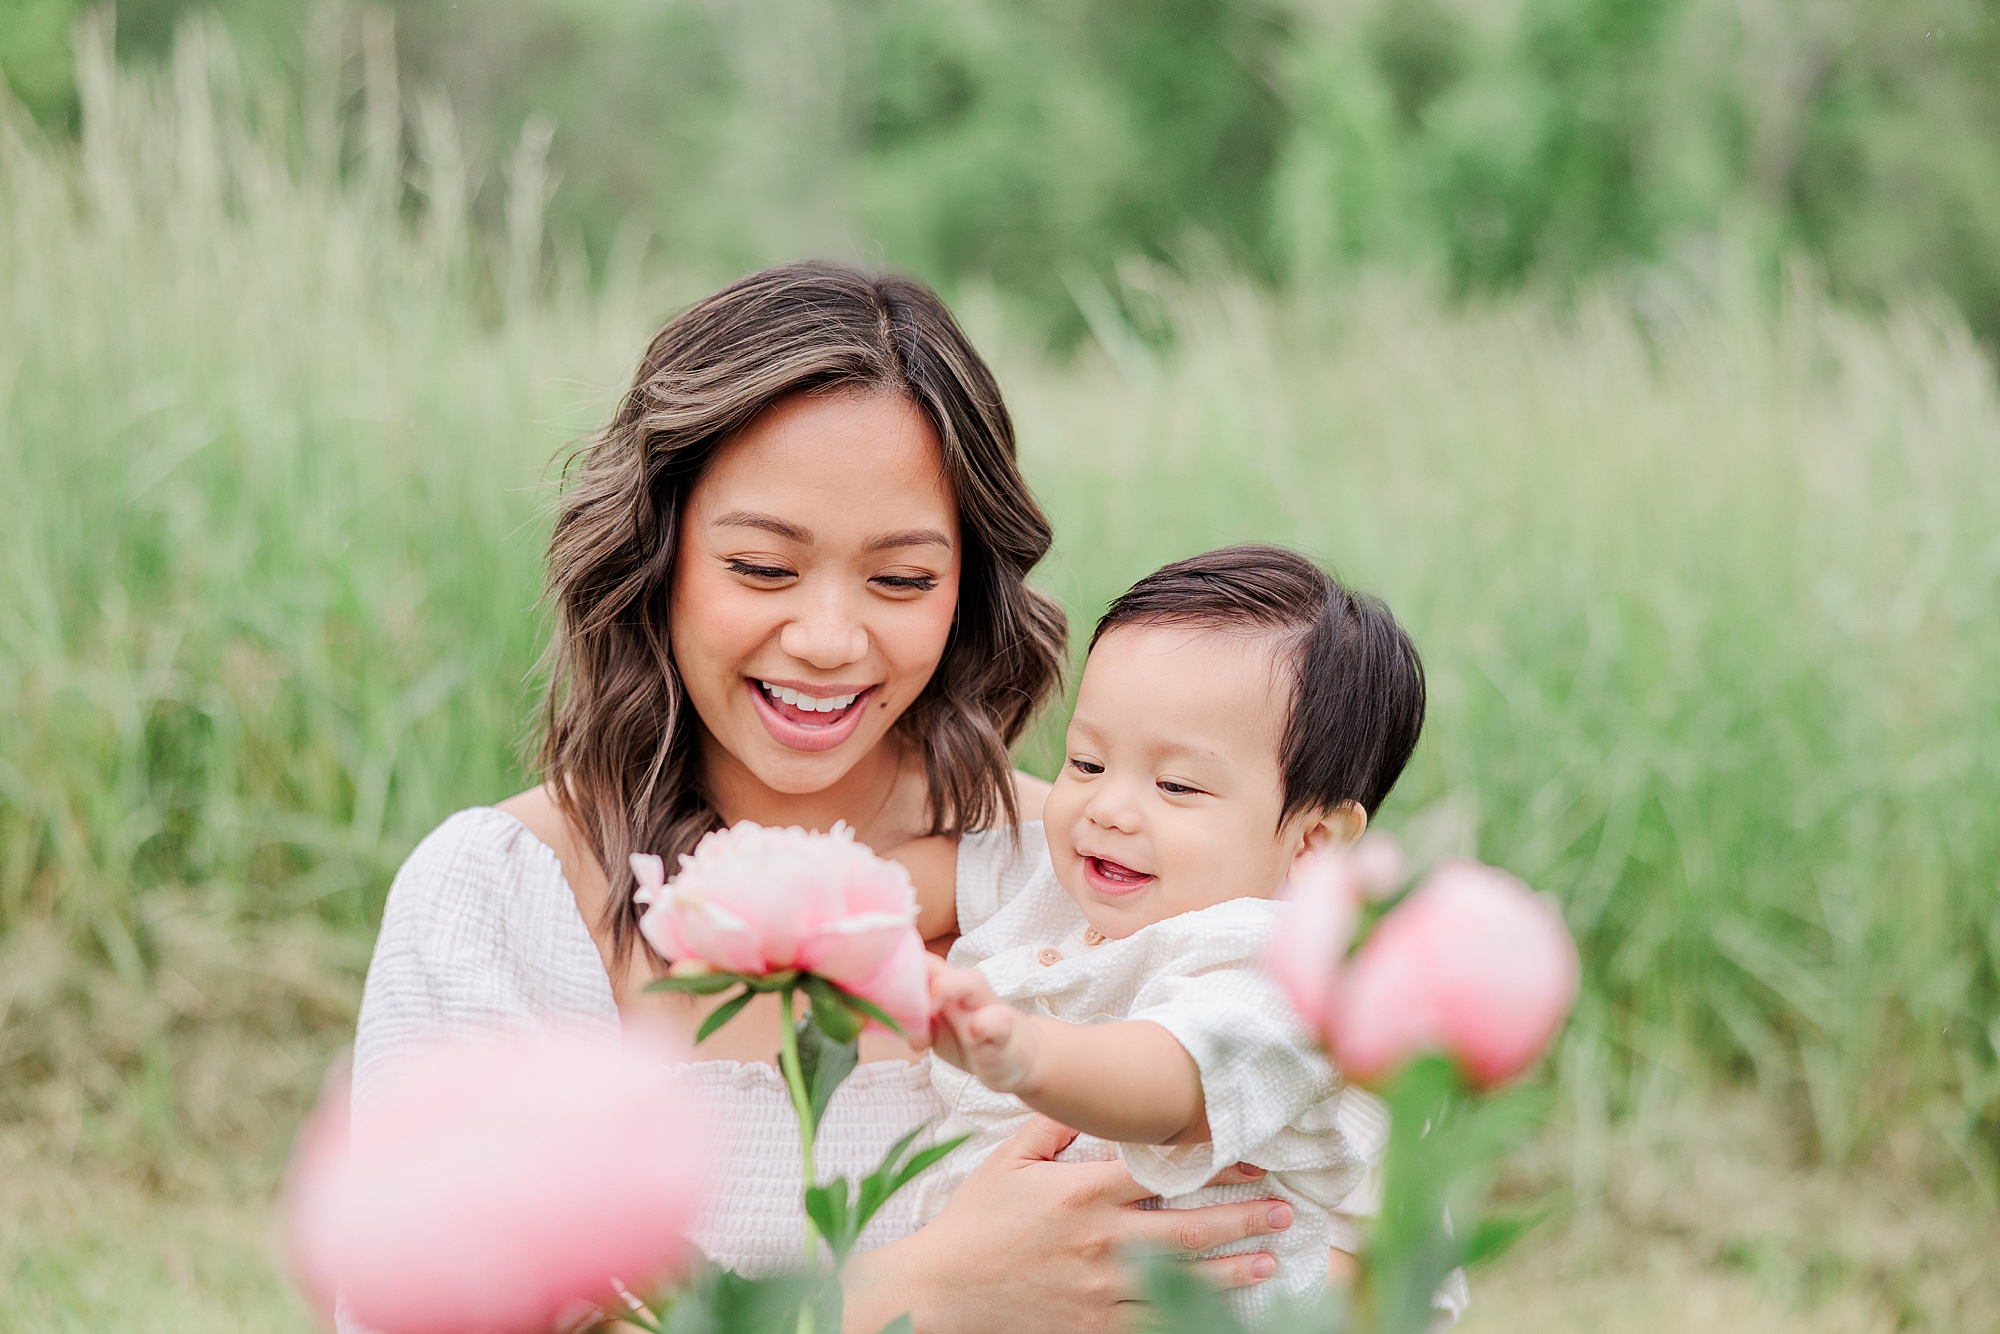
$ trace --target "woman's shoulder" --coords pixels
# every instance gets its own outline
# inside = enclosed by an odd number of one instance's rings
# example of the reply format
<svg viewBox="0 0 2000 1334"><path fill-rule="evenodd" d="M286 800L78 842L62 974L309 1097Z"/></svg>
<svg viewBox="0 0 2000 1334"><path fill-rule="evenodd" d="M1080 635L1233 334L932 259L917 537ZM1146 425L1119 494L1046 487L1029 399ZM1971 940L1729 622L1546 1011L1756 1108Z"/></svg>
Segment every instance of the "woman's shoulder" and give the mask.
<svg viewBox="0 0 2000 1334"><path fill-rule="evenodd" d="M516 900L569 895L558 858L546 842L516 815L497 807L477 807L460 810L443 821L412 850L395 877L385 913L385 927L391 914L437 910L455 911L481 905L488 910L504 907Z"/></svg>
<svg viewBox="0 0 2000 1334"><path fill-rule="evenodd" d="M444 821L413 849L392 883L371 968L371 984L407 972L429 992L460 983L484 985L490 982L532 994L551 987L587 995L594 1009L598 991L609 992L602 964L555 852L514 814L492 806L461 810Z"/></svg>

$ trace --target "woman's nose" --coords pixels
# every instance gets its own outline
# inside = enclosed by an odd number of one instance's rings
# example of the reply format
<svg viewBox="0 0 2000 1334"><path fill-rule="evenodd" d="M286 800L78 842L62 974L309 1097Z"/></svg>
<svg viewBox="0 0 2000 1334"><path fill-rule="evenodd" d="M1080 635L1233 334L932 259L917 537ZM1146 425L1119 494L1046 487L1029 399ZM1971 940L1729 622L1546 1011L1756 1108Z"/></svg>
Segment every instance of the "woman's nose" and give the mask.
<svg viewBox="0 0 2000 1334"><path fill-rule="evenodd" d="M841 597L832 596L812 600L801 613L783 627L780 637L780 648L788 655L821 670L829 670L848 665L865 657L868 651L868 632Z"/></svg>

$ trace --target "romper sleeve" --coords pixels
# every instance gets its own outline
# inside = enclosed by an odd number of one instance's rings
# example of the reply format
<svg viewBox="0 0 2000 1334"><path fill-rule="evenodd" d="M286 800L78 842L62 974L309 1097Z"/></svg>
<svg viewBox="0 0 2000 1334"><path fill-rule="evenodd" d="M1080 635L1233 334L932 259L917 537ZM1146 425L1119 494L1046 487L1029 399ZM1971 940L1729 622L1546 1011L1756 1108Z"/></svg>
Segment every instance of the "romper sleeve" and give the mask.
<svg viewBox="0 0 2000 1334"><path fill-rule="evenodd" d="M958 932L967 936L993 918L1004 905L1017 895L1049 860L1043 823L1036 821L1009 827L982 831L962 836L958 844L955 891Z"/></svg>
<svg viewBox="0 0 2000 1334"><path fill-rule="evenodd" d="M553 853L510 816L490 808L477 808L452 816L417 846L394 878L369 969L357 1025L353 1070L356 1109L384 1068L424 1037L441 1031L492 1035L516 1029L560 1027L612 1042L618 1039L617 1009L603 965Z"/></svg>
<svg viewBox="0 0 2000 1334"><path fill-rule="evenodd" d="M1271 926L1263 901L1235 901L1155 925L1175 927L1161 936L1127 1018L1158 1023L1183 1044L1199 1070L1211 1137L1208 1143L1171 1146L1123 1145L1120 1150L1136 1180L1163 1195L1181 1194L1203 1185L1219 1168L1245 1159L1267 1168L1348 1183L1361 1173L1361 1155L1329 1104L1341 1091L1340 1081L1318 1043L1259 960Z"/></svg>

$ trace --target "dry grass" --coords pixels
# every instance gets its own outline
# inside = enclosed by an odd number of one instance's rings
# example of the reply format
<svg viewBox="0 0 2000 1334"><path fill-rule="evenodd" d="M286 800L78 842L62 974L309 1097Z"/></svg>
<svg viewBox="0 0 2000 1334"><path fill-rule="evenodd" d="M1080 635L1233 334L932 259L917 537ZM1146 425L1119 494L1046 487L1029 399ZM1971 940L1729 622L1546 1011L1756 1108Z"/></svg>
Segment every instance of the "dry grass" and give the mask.
<svg viewBox="0 0 2000 1334"><path fill-rule="evenodd" d="M1578 1176L1602 1180L1601 1195L1573 1203L1477 1282L1466 1334L1743 1330L1859 1334L1904 1330L1972 1333L2000 1329L2000 1211L1937 1146L1941 1141L1911 1128L1887 1136L1872 1154L1846 1171L1804 1163L1798 1127L1753 1095L1682 1097L1636 1116L1594 1144L1564 1125L1551 1128L1515 1165L1512 1191L1564 1200Z"/></svg>

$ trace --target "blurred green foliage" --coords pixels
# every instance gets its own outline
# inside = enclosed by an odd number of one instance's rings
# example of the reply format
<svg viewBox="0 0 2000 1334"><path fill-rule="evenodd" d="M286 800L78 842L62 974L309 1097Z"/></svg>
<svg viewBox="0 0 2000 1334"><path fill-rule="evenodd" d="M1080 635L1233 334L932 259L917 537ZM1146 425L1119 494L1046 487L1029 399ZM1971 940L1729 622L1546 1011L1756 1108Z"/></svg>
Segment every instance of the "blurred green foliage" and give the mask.
<svg viewBox="0 0 2000 1334"><path fill-rule="evenodd" d="M1720 248L1762 255L1775 282L1778 256L1803 248L1823 261L1836 292L1873 299L1913 288L1943 289L1985 338L2000 337L2000 0L653 0L398 0L392 6L406 87L445 96L462 121L483 216L498 220L508 153L533 115L554 123L552 236L578 238L600 272L621 228L637 225L683 270L732 271L809 251L895 263L949 288L987 279L1045 321L1076 323L1076 281L1134 254L1181 263L1219 252L1231 267L1280 283L1367 262L1435 272L1459 293L1575 279L1633 263L1707 264ZM17 93L48 125L75 123L66 36L81 0L10 0L0 59ZM238 41L300 68L327 11L269 0L217 0ZM127 0L117 11L119 49L128 59L162 55L193 0Z"/></svg>

